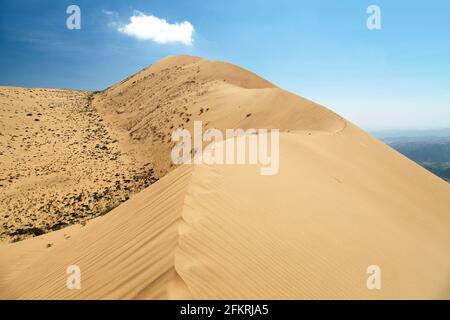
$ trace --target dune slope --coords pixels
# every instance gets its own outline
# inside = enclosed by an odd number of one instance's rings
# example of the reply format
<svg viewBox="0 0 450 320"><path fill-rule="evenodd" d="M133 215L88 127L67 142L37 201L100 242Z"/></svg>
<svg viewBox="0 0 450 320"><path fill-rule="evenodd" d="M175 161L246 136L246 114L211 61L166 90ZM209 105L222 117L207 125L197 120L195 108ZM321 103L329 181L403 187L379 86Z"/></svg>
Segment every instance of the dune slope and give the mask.
<svg viewBox="0 0 450 320"><path fill-rule="evenodd" d="M273 176L261 176L257 166L246 165L198 166L182 166L105 216L81 229L74 231L72 237L46 249L38 240L51 234L10 245L2 249L0 256L3 262L15 252L25 251L26 243L42 248L37 258L2 285L2 298L48 298L55 299L78 298L194 298L198 299L241 298L269 299L356 298L450 298L449 289L449 188L447 184L365 134L358 135L357 129L351 127L338 135L307 135L284 133L281 137L280 173ZM74 264L79 265L82 273L82 290L66 289L66 267ZM366 269L370 265L379 265L382 271L382 290L368 290ZM352 154L359 154L358 159L348 159Z"/></svg>
<svg viewBox="0 0 450 320"><path fill-rule="evenodd" d="M80 223L108 212L126 199L133 193L140 191L157 180L151 167L136 164L120 149L115 128L107 125L92 106L92 93L57 89L32 89L12 87L0 87L0 241L17 241L25 238L60 229L65 226Z"/></svg>
<svg viewBox="0 0 450 320"><path fill-rule="evenodd" d="M183 56L166 59L97 95L93 103L110 125L117 127L122 150L127 148L129 156L143 162L151 162L164 177L104 216L93 220L83 227L72 227L16 243L0 246L0 298L51 299L222 299L338 299L425 298L450 299L450 186L443 181L327 109L282 90L245 70L226 64ZM280 165L278 175L261 176L258 165L203 165L172 167L169 161L170 140L154 138L179 126L183 117L175 116L184 105L190 115L185 127L197 118L217 128L280 128ZM81 270L81 290L70 290L66 288L67 268L77 264ZM366 269L372 265L381 267L381 290L368 290ZM198 84L189 89L182 84L191 77ZM150 79L171 77L160 87ZM170 95L178 87L181 101ZM198 95L191 88L205 88L206 92Z"/></svg>

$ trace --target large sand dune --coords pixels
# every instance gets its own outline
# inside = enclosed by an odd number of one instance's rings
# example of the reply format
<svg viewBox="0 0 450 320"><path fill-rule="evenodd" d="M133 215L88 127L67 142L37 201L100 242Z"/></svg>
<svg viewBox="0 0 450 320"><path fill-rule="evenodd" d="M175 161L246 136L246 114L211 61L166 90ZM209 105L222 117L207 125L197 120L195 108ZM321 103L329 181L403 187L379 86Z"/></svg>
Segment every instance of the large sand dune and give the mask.
<svg viewBox="0 0 450 320"><path fill-rule="evenodd" d="M159 176L163 176L173 168L170 158L170 151L173 145L170 141L171 133L177 128L185 128L192 131L194 120L202 120L205 127L222 129L231 128L277 128L283 131L301 130L332 132L342 130L346 122L339 116L327 109L312 102L283 90L244 69L222 62L210 61L188 56L166 58L120 83L96 95L93 104L106 120L121 132L121 147L139 163L151 162Z"/></svg>
<svg viewBox="0 0 450 320"><path fill-rule="evenodd" d="M83 227L77 225L19 242L0 246L0 298L51 299L184 299L230 299L399 298L429 298L450 299L450 185L430 173L327 109L289 93L245 70L228 64L182 56L165 59L118 84L94 96L93 105L118 139L118 148L138 165L151 163L161 179L105 215L91 220ZM170 131L182 125L191 130L193 120L201 120L216 128L280 128L280 171L274 176L261 176L258 165L185 165L177 167L170 165ZM367 290L368 265L379 265L382 273L382 290ZM67 268L70 264L81 267L81 290L66 289Z"/></svg>

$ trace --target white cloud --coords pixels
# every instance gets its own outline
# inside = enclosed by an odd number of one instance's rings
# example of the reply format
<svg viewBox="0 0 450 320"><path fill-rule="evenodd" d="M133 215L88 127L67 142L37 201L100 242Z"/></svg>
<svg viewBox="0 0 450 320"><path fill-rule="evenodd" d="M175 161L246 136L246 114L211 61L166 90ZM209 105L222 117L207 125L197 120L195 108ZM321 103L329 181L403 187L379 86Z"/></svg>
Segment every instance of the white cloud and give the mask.
<svg viewBox="0 0 450 320"><path fill-rule="evenodd" d="M117 17L119 16L118 12L107 10L103 9L102 12L106 15L110 16Z"/></svg>
<svg viewBox="0 0 450 320"><path fill-rule="evenodd" d="M141 12L137 12L132 16L130 18L130 23L118 28L118 31L141 40L151 40L157 43L163 44L180 42L187 45L192 45L194 28L190 22L186 21L179 23L170 24L164 19L159 18L152 15L146 15Z"/></svg>

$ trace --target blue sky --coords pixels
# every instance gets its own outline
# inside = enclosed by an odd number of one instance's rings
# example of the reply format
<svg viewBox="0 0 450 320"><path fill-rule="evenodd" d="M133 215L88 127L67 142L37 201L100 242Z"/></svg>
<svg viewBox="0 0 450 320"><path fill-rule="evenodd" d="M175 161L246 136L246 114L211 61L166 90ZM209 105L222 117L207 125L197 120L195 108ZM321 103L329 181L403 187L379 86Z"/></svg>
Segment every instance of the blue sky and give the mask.
<svg viewBox="0 0 450 320"><path fill-rule="evenodd" d="M325 105L367 130L396 129L425 129L450 127L450 0L408 1L351 0L265 1L203 1L115 0L111 1L91 0L25 0L1 1L0 12L0 85L9 85L31 87L58 87L76 89L100 90L132 74L165 56L183 53L232 62L253 71L283 88ZM118 30L129 23L136 11L163 19L172 24L186 21L193 26L192 44L177 42L162 43L151 39L138 39ZM81 8L81 30L70 30L66 28L67 8L72 3ZM367 7L374 4L381 8L381 30L370 30L366 27Z"/></svg>

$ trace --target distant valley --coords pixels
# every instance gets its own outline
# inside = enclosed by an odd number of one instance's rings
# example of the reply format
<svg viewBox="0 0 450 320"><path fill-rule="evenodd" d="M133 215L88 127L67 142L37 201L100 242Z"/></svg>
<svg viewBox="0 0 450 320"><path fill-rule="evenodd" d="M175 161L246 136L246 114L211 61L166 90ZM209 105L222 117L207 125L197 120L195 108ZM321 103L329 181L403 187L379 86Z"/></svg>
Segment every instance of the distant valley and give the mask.
<svg viewBox="0 0 450 320"><path fill-rule="evenodd" d="M445 180L450 182L450 128L445 129L420 131L387 131L373 132L374 135L401 153L409 158Z"/></svg>

